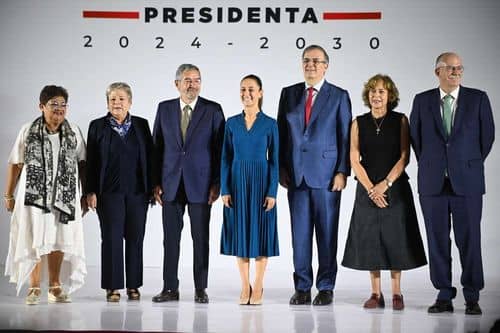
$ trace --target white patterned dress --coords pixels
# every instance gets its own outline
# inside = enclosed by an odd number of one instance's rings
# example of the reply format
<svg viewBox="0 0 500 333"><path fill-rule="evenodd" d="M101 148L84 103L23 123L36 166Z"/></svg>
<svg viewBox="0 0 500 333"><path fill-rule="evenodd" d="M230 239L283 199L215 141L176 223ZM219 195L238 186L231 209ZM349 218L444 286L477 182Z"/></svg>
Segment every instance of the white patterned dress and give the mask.
<svg viewBox="0 0 500 333"><path fill-rule="evenodd" d="M5 275L10 275L10 282L17 284L16 290L18 295L23 285L27 282L33 269L38 262L44 261L42 271L42 279L48 278L46 260L46 255L53 251L62 251L64 255L60 276L61 282L68 287L68 293L72 293L83 285L85 277L87 273L86 269L80 199L82 194L78 171L78 167L76 172L75 219L65 224L59 222L59 213L53 209L47 214L41 209L36 207L24 205L26 178L26 168L23 167L17 186L17 191L15 205L11 219L8 255L6 261L6 270ZM9 157L9 163L14 164L24 163L24 154L26 141L32 122L24 125L18 135ZM86 151L85 142L80 129L74 123L70 125L77 138L76 154L79 162L86 160ZM50 134L49 138L52 148L54 175L57 175L58 156L60 145L59 134Z"/></svg>

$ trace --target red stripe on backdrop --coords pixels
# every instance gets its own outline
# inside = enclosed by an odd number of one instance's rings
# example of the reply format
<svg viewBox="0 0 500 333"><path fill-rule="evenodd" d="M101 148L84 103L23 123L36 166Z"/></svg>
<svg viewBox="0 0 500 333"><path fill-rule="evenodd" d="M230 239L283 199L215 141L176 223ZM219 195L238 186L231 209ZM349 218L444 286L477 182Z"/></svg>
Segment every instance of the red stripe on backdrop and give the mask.
<svg viewBox="0 0 500 333"><path fill-rule="evenodd" d="M84 18L99 18L120 19L139 19L139 12L114 11L90 11L84 10L82 14Z"/></svg>
<svg viewBox="0 0 500 333"><path fill-rule="evenodd" d="M323 20L380 20L382 16L382 12L324 12L323 15Z"/></svg>

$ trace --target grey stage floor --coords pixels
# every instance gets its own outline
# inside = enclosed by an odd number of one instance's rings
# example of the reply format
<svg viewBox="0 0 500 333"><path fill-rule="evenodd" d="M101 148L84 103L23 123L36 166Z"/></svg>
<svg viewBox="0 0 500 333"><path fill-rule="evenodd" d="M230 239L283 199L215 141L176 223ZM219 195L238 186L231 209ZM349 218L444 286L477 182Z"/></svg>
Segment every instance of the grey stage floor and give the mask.
<svg viewBox="0 0 500 333"><path fill-rule="evenodd" d="M189 269L182 277L186 282L181 281L181 298L179 302L152 304L151 297L159 290L161 271L157 268L145 268L145 285L142 289L143 297L140 302L127 302L124 296L119 304L105 303L104 293L99 287L99 270L90 266L86 285L73 295L73 304L47 304L45 296L41 305L29 306L23 304L25 289L20 297L16 297L14 287L2 276L0 280L0 329L78 330L112 330L190 332L357 332L489 332L495 321L500 318L500 289L496 280L490 282L483 291L480 303L484 312L482 316L465 316L462 295L455 299L455 314L429 315L426 310L436 295L428 283L427 270L421 269L403 277L406 308L401 312L393 312L390 301L390 291L386 282L384 287L387 305L386 309L369 311L362 309L361 304L369 294L367 273L348 274L349 279L339 277L333 305L324 307L302 306L288 306L288 300L292 292L291 283L267 277L263 306L241 306L236 303L239 294L238 277L235 267L230 267L226 272L210 273L217 277L208 290L211 303L207 305L194 304ZM383 280L388 280L388 275L383 275Z"/></svg>

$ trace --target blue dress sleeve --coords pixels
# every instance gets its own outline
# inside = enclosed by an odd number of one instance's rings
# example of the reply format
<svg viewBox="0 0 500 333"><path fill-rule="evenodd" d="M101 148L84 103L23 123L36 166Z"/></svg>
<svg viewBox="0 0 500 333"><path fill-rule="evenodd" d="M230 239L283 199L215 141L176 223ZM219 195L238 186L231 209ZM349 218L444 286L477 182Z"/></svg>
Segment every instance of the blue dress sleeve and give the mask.
<svg viewBox="0 0 500 333"><path fill-rule="evenodd" d="M279 173L279 138L277 122L273 118L272 122L271 131L269 135L268 146L268 157L269 177L269 181L267 193L267 196L270 197L276 198L277 194L278 183Z"/></svg>
<svg viewBox="0 0 500 333"><path fill-rule="evenodd" d="M225 125L223 144L221 158L221 175L220 179L221 187L221 195L231 195L230 187L231 181L231 169L233 158L233 154L232 133L229 124Z"/></svg>

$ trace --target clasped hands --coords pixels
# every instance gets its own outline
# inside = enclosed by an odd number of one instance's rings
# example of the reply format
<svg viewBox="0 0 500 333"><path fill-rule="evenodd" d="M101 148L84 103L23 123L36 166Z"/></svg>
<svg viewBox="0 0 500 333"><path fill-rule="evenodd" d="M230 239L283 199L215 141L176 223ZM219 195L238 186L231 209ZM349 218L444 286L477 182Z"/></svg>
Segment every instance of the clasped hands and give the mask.
<svg viewBox="0 0 500 333"><path fill-rule="evenodd" d="M368 194L369 198L373 201L376 206L380 208L385 208L389 206L389 204L386 199L387 195L384 193L386 192L388 188L387 184L384 183L386 182L380 182L368 190Z"/></svg>

